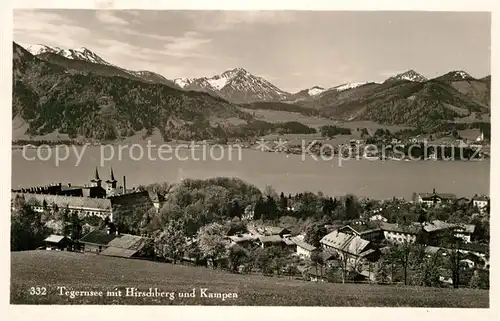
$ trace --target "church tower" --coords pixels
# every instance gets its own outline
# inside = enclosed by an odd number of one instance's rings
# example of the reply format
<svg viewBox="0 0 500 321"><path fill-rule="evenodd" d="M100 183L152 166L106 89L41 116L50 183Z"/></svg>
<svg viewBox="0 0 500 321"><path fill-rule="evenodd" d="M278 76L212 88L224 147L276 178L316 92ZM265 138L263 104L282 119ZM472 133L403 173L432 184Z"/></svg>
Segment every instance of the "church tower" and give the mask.
<svg viewBox="0 0 500 321"><path fill-rule="evenodd" d="M91 181L91 187L101 187L101 179L100 179L98 171L96 166L94 178Z"/></svg>
<svg viewBox="0 0 500 321"><path fill-rule="evenodd" d="M106 181L106 193L108 197L116 194L116 190L117 182L114 176L114 173L112 168L111 167L110 174L110 179Z"/></svg>

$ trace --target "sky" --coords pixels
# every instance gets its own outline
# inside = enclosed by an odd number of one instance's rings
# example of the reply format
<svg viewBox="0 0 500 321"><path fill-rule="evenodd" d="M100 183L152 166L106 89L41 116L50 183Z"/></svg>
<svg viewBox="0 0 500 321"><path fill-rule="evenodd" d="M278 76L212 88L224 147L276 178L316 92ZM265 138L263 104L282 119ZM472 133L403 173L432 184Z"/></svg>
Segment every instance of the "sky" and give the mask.
<svg viewBox="0 0 500 321"><path fill-rule="evenodd" d="M429 79L453 70L463 70L475 77L480 78L490 74L491 17L489 13L475 12L419 12L303 11L130 11L96 10L14 10L14 41L24 46L43 44L67 49L88 48L108 62L130 70L147 70L156 72L168 78L211 76L233 68L244 68L253 74L264 78L286 91L294 92L314 86L331 87L349 82L382 81L397 73L413 69Z"/></svg>

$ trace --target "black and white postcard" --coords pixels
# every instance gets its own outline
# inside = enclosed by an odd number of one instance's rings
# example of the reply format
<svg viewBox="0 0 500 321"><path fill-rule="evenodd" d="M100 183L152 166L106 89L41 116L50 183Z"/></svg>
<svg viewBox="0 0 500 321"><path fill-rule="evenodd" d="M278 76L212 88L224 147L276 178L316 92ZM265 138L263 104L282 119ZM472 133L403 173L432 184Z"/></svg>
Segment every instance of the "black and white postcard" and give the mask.
<svg viewBox="0 0 500 321"><path fill-rule="evenodd" d="M88 7L18 7L5 14L13 21L3 42L3 78L7 78L12 99L4 102L6 164L5 170L5 224L10 223L10 234L8 302L16 312L54 306L207 306L419 308L423 311L457 308L455 318L477 308L483 319L493 315L492 232L490 221L493 192L490 188L492 144L492 65L494 5L475 8L471 0L469 11L440 10L342 9L252 8L171 8L159 6L119 7L119 1L102 8L92 2ZM364 316L377 317L376 311ZM349 312L338 317L349 319Z"/></svg>

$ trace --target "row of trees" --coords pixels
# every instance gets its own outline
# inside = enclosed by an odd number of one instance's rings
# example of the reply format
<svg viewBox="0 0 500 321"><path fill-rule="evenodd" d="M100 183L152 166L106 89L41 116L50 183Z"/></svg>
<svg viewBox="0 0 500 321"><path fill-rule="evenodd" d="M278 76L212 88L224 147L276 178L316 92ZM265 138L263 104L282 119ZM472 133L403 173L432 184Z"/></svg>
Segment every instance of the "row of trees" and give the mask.
<svg viewBox="0 0 500 321"><path fill-rule="evenodd" d="M489 279L487 270L479 269L474 270L460 263L461 260L470 257L460 251L458 245L459 240L450 235L448 244L444 248L432 253L427 252L425 245L407 243L401 244L391 247L389 252L384 254L376 264L374 270L377 282L382 283L392 282L399 279L395 274L402 274L401 281L406 285L429 286L442 286L442 278L450 279L454 288L458 288L461 285L468 285L472 287L485 288L489 288Z"/></svg>
<svg viewBox="0 0 500 321"><path fill-rule="evenodd" d="M154 240L155 248L157 255L175 264L184 258L188 258L193 260L198 263L210 264L214 268L218 267L222 268L226 268L236 272L242 267L245 272L252 270L257 269L265 273L282 273L289 259L288 254L279 247L259 248L245 247L238 245L229 246L229 243L226 237L228 233L228 227L218 223L211 223L201 227L197 234L197 241L191 242L189 237L187 236L186 227L181 221L170 221L163 230L156 234Z"/></svg>

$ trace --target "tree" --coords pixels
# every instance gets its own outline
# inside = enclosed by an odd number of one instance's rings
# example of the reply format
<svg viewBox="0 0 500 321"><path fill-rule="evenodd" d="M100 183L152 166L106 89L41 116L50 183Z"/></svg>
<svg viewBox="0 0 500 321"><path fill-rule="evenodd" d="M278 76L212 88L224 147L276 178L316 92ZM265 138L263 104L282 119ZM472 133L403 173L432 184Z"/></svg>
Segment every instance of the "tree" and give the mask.
<svg viewBox="0 0 500 321"><path fill-rule="evenodd" d="M389 268L385 261L381 259L376 263L375 268L375 279L377 283L381 284L385 284L389 282L390 280Z"/></svg>
<svg viewBox="0 0 500 321"><path fill-rule="evenodd" d="M171 259L175 265L182 258L186 249L186 236L184 226L182 222L178 220L174 220L167 223L163 230L156 236L154 242L155 246L155 250L158 255L166 259Z"/></svg>
<svg viewBox="0 0 500 321"><path fill-rule="evenodd" d="M263 218L269 220L273 220L277 218L278 218L278 210L276 202L274 198L269 196L267 196L267 199L265 203L265 212Z"/></svg>
<svg viewBox="0 0 500 321"><path fill-rule="evenodd" d="M70 211L68 207L65 207L59 214L61 222L62 231L61 231L63 236L69 236L70 234L71 227L70 220Z"/></svg>
<svg viewBox="0 0 500 321"><path fill-rule="evenodd" d="M270 268L275 271L278 275L282 273L281 272L282 268L286 265L285 258L285 254L280 246L272 246L267 249L268 254L271 259L271 264Z"/></svg>
<svg viewBox="0 0 500 321"><path fill-rule="evenodd" d="M347 253L343 252L338 252L336 256L337 261L338 260L342 278L342 283L345 283L347 280L350 272L356 272L360 265L360 260L354 257Z"/></svg>
<svg viewBox="0 0 500 321"><path fill-rule="evenodd" d="M279 208L282 213L286 213L288 206L288 199L285 197L283 192L282 191L280 195Z"/></svg>
<svg viewBox="0 0 500 321"><path fill-rule="evenodd" d="M272 258L270 257L268 251L269 253L268 248L259 248L255 251L254 264L255 266L264 273L267 274L272 272L271 262Z"/></svg>
<svg viewBox="0 0 500 321"><path fill-rule="evenodd" d="M232 271L237 271L239 266L247 262L250 256L249 252L245 249L239 245L236 244L230 248L228 255L230 266Z"/></svg>
<svg viewBox="0 0 500 321"><path fill-rule="evenodd" d="M247 232L246 224L245 223L240 221L241 220L234 220L233 218L233 220L225 224L224 229L225 227L225 235L231 236L232 235L243 233Z"/></svg>
<svg viewBox="0 0 500 321"><path fill-rule="evenodd" d="M453 284L453 288L458 288L460 280L460 268L459 263L461 258L461 254L459 250L460 241L454 234L452 229L449 229L441 236L440 241L440 245L446 248L444 255L445 266L451 271Z"/></svg>
<svg viewBox="0 0 500 321"><path fill-rule="evenodd" d="M185 249L185 256L191 259L193 259L195 264L199 264L201 263L203 254L200 249L197 242L188 242Z"/></svg>
<svg viewBox="0 0 500 321"><path fill-rule="evenodd" d="M271 246L266 248L260 248L255 251L254 265L260 269L264 273L268 274L274 271L279 275L281 270L285 265L285 254L281 248L277 246Z"/></svg>
<svg viewBox="0 0 500 321"><path fill-rule="evenodd" d="M485 270L480 270L476 269L473 273L469 285L469 287L473 288L482 289L488 289L490 288L489 283L489 271Z"/></svg>
<svg viewBox="0 0 500 321"><path fill-rule="evenodd" d="M72 240L77 240L81 238L83 233L83 223L81 219L79 218L78 213L74 212L70 214L70 224L69 235Z"/></svg>
<svg viewBox="0 0 500 321"><path fill-rule="evenodd" d="M411 282L412 285L421 286L440 286L440 273L439 268L442 263L442 254L439 250L436 253L430 254L425 251L425 246L421 245L415 245L412 252L412 257L410 261L410 268L412 273Z"/></svg>
<svg viewBox="0 0 500 321"><path fill-rule="evenodd" d="M234 201L229 204L228 205L228 210L227 210L229 218L230 217L241 217L243 212L243 208L240 205L238 201L239 200L232 200Z"/></svg>
<svg viewBox="0 0 500 321"><path fill-rule="evenodd" d="M212 261L214 269L216 266L217 262L226 252L226 246L227 242L224 238L224 228L221 224L217 223L211 223L204 226L199 230L198 235L199 245L200 249L204 256Z"/></svg>
<svg viewBox="0 0 500 321"><path fill-rule="evenodd" d="M255 205L254 212L254 219L257 220L261 219L265 214L266 206L263 198L260 196L257 201Z"/></svg>
<svg viewBox="0 0 500 321"><path fill-rule="evenodd" d="M323 256L321 251L313 251L310 258L312 263L315 265L316 271L316 275L318 270L318 264L320 267L320 274L322 278L323 276L323 271L324 263Z"/></svg>
<svg viewBox="0 0 500 321"><path fill-rule="evenodd" d="M276 192L272 187L273 186L267 185L264 190L263 195L269 198L270 197L274 199L277 199L278 196Z"/></svg>
<svg viewBox="0 0 500 321"><path fill-rule="evenodd" d="M32 250L43 244L43 240L51 233L43 224L41 218L41 213L37 212L32 209L31 205L26 202L24 198L19 198L14 201L14 206L15 210L12 212L11 219L11 251Z"/></svg>
<svg viewBox="0 0 500 321"><path fill-rule="evenodd" d="M327 233L327 231L324 225L325 224L318 223L320 224L315 224L309 225L306 229L306 231L304 239L305 242L310 244L316 247L320 247L320 241Z"/></svg>
<svg viewBox="0 0 500 321"><path fill-rule="evenodd" d="M412 254L412 244L408 242L404 242L395 246L391 248L391 252L389 258L393 260L397 263L400 264L403 269L404 277L404 284L407 285L408 283L408 274L411 252Z"/></svg>
<svg viewBox="0 0 500 321"><path fill-rule="evenodd" d="M347 195L345 199L345 219L348 220L360 218L359 217L360 210L359 203L356 198L352 195Z"/></svg>

